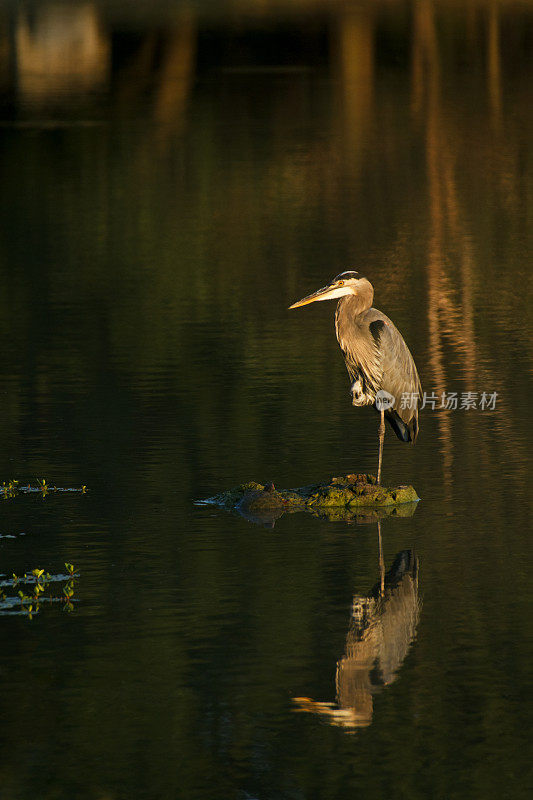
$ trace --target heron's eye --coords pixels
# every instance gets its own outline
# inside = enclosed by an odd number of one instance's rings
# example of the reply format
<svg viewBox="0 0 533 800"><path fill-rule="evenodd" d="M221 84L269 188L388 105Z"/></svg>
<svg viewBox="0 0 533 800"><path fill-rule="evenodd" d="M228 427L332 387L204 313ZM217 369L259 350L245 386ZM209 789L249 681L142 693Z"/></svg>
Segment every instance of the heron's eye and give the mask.
<svg viewBox="0 0 533 800"><path fill-rule="evenodd" d="M339 280L338 283L339 286L343 286L344 284L344 280Z"/></svg>

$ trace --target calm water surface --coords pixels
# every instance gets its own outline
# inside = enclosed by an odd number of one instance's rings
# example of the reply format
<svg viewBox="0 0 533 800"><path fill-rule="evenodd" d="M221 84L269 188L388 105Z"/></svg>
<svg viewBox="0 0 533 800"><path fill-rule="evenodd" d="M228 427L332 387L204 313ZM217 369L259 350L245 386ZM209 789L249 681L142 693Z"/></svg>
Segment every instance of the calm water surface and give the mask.
<svg viewBox="0 0 533 800"><path fill-rule="evenodd" d="M70 560L80 571L74 613L46 605L35 617L0 615L0 793L2 800L162 798L519 798L531 796L527 691L531 660L530 567L531 455L531 263L533 18L528 6L483 3L462 9L434 3L307 6L286 15L238 5L212 15L207 4L143 7L132 18L121 3L47 4L2 10L0 316L3 346L0 478L90 488L88 495L21 496L1 503L0 572L7 576L40 566L57 573ZM375 304L396 321L415 357L426 393L444 393L498 393L494 410L424 410L415 450L386 435L384 482L413 484L422 499L413 515L381 521L385 570L403 553L404 567L387 576L385 603L378 603L380 567L376 524L286 514L269 527L194 504L195 500L250 479L292 486L352 471L376 471L377 419L369 410L351 408L345 367L334 336L332 302L288 313L288 305L350 266L365 274L375 286Z"/></svg>

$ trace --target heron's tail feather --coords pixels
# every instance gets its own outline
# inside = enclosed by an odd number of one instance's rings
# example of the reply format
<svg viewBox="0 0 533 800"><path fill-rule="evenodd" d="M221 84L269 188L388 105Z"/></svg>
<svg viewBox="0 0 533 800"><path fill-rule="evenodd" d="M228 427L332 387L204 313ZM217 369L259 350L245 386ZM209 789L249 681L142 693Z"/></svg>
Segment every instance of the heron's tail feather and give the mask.
<svg viewBox="0 0 533 800"><path fill-rule="evenodd" d="M418 419L416 414L407 422L404 421L395 410L388 410L385 414L386 418L399 439L406 443L410 442L415 443L418 433Z"/></svg>

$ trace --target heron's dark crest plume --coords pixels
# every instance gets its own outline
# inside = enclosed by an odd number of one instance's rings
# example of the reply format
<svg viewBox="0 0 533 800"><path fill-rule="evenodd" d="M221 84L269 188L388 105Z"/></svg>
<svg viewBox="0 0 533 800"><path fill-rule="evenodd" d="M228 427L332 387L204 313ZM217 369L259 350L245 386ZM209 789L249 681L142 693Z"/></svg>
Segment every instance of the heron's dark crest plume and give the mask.
<svg viewBox="0 0 533 800"><path fill-rule="evenodd" d="M321 300L338 299L335 320L336 336L344 356L351 383L352 402L354 406L374 405L380 412L378 475L378 484L381 480L381 469L383 442L385 430L384 419L388 421L400 440L415 443L418 433L418 401L422 396L422 389L414 360L402 336L393 323L384 313L372 306L374 291L372 284L357 272L349 270L337 275L331 283L291 305L291 309ZM389 408L385 408L378 395L381 390L391 396Z"/></svg>

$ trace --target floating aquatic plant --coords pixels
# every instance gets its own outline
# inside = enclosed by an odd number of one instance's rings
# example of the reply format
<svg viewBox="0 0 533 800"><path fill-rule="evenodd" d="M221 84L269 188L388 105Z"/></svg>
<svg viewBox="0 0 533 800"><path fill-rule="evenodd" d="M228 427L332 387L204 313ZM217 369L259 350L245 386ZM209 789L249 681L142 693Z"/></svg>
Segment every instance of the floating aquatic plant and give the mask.
<svg viewBox="0 0 533 800"><path fill-rule="evenodd" d="M87 494L87 486L83 485L80 487L68 488L49 485L44 477L37 479L37 486L33 486L29 484L20 486L19 481L14 479L7 482L4 481L0 487L0 497L4 499L11 499L20 494L39 494L44 497L49 493L76 493Z"/></svg>
<svg viewBox="0 0 533 800"><path fill-rule="evenodd" d="M39 613L43 604L61 604L63 609L69 613L74 610L75 596L75 584L79 574L72 563L65 562L66 573L52 574L43 568L37 567L21 576L12 573L12 578L0 578L0 615L15 614L25 615L31 620L36 613ZM60 595L57 591L57 584L62 584Z"/></svg>

